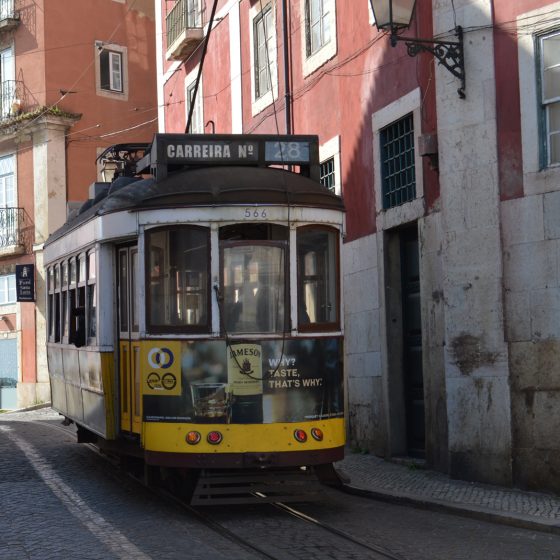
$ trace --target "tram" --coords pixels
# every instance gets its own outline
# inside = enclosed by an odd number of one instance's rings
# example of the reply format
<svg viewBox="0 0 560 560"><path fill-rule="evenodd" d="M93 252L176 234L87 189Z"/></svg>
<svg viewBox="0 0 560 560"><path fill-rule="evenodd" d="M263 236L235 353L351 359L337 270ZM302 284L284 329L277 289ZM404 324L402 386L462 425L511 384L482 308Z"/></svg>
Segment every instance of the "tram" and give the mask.
<svg viewBox="0 0 560 560"><path fill-rule="evenodd" d="M91 198L46 241L44 250L47 284L47 349L53 408L77 426L78 442L90 442L123 455L141 458L146 466L176 469L259 469L321 467L342 459L345 440L340 251L344 227L343 200L320 183L317 136L156 134L150 144L117 145L107 150L104 157L118 164L117 179L90 187Z"/></svg>

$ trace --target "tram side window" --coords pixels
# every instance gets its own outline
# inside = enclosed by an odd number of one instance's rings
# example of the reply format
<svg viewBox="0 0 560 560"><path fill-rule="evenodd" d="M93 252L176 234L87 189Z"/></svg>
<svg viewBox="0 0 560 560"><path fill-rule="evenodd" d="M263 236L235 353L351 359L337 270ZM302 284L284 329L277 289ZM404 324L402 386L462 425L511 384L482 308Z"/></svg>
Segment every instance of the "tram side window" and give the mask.
<svg viewBox="0 0 560 560"><path fill-rule="evenodd" d="M336 325L339 319L338 314L338 270L337 231L321 227L307 226L298 229L297 236L298 290L298 324L300 329L313 329L319 326Z"/></svg>
<svg viewBox="0 0 560 560"><path fill-rule="evenodd" d="M66 261L61 264L62 287L61 288L61 303L62 307L61 318L61 326L62 342L68 342L69 326L69 304L68 300L69 294L68 285L69 281L68 268L68 262Z"/></svg>
<svg viewBox="0 0 560 560"><path fill-rule="evenodd" d="M288 307L286 292L286 253L288 234L288 229L282 226L265 224L239 224L221 228L220 233L222 260L222 280L223 298L221 307L224 328L228 334L257 333L274 333L283 332L286 327L286 311Z"/></svg>
<svg viewBox="0 0 560 560"><path fill-rule="evenodd" d="M205 332L209 331L209 229L192 226L175 226L171 228L153 230L147 233L147 269L148 327L152 332L170 332L174 331Z"/></svg>
<svg viewBox="0 0 560 560"><path fill-rule="evenodd" d="M60 270L60 265L55 265L54 270L54 294L53 317L52 340L54 342L60 342L60 324L61 320L60 313L60 304L61 296L60 289L61 285Z"/></svg>
<svg viewBox="0 0 560 560"><path fill-rule="evenodd" d="M88 275L87 284L87 308L86 312L87 328L87 338L88 344L95 344L97 335L97 324L96 309L97 311L96 298L97 293L96 286L96 255L94 251L88 253L87 258L87 271Z"/></svg>
<svg viewBox="0 0 560 560"><path fill-rule="evenodd" d="M74 302L71 313L70 342L79 347L84 346L86 342L86 309L85 305L86 299L86 254L80 254L77 259L72 261L71 272L71 282L74 287Z"/></svg>
<svg viewBox="0 0 560 560"><path fill-rule="evenodd" d="M48 281L47 279L48 287L48 340L53 343L56 339L56 330L58 325L58 321L56 303L55 273L55 267L51 266L48 270Z"/></svg>

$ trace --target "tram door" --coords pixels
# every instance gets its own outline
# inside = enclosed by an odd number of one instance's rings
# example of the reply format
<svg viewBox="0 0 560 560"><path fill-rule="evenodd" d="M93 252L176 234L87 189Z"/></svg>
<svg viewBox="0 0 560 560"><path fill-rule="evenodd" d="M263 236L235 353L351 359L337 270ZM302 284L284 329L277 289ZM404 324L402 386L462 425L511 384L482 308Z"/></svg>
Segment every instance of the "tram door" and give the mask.
<svg viewBox="0 0 560 560"><path fill-rule="evenodd" d="M121 430L140 434L142 412L141 408L140 361L140 353L138 311L138 291L137 286L139 271L138 251L136 245L118 248L118 276L117 280L119 340L119 378L120 416Z"/></svg>

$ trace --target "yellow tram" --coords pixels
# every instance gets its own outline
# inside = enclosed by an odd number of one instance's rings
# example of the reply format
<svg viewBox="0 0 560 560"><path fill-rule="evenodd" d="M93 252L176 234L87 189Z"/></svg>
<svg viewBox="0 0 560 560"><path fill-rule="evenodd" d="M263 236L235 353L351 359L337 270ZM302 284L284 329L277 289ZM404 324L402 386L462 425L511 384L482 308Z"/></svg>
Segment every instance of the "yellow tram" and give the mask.
<svg viewBox="0 0 560 560"><path fill-rule="evenodd" d="M112 450L142 458L147 465L196 469L241 469L327 465L342 458L345 440L343 380L343 332L340 289L340 248L344 225L343 201L319 182L318 139L312 136L219 135L156 134L150 145L117 145L104 155L120 164L119 176L110 183L96 183L90 190L92 198L45 242L48 309L48 363L54 409L78 425L78 441L92 441Z"/></svg>

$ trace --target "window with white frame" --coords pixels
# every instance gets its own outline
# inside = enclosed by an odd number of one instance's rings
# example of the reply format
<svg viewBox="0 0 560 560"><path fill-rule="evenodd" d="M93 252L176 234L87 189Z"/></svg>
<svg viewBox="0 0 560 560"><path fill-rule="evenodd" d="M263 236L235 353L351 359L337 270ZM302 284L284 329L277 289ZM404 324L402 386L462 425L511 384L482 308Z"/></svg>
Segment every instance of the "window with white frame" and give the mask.
<svg viewBox="0 0 560 560"><path fill-rule="evenodd" d="M271 104L278 95L277 56L276 24L275 19L276 8L275 0L265 2L257 2L250 8L250 24L251 64L253 69L252 84L252 114L255 115Z"/></svg>
<svg viewBox="0 0 560 560"><path fill-rule="evenodd" d="M0 208L12 208L16 206L15 185L15 155L7 155L9 156L0 157Z"/></svg>
<svg viewBox="0 0 560 560"><path fill-rule="evenodd" d="M335 0L301 0L302 20L302 26L303 72L306 77L327 61L335 56L337 52L336 21L336 5Z"/></svg>
<svg viewBox="0 0 560 560"><path fill-rule="evenodd" d="M341 185L340 158L340 136L336 136L319 146L320 168L320 180L323 185L335 194L340 195L342 190Z"/></svg>
<svg viewBox="0 0 560 560"><path fill-rule="evenodd" d="M15 274L9 274L0 276L0 305L10 304L16 302L16 287Z"/></svg>
<svg viewBox="0 0 560 560"><path fill-rule="evenodd" d="M191 121L188 131L188 133L196 134L200 134L204 133L203 108L202 81L201 79L195 98L196 80L193 81L186 86L186 118L187 120L191 108L194 104Z"/></svg>
<svg viewBox="0 0 560 560"><path fill-rule="evenodd" d="M96 45L97 55L95 59L96 65L96 88L98 94L126 100L128 92L127 53L126 47L122 47L114 44L105 44L97 41Z"/></svg>
<svg viewBox="0 0 560 560"><path fill-rule="evenodd" d="M541 36L538 38L540 74L540 91L542 142L541 166L545 167L560 164L560 29L556 32Z"/></svg>
<svg viewBox="0 0 560 560"><path fill-rule="evenodd" d="M310 57L328 43L331 39L329 4L328 0L306 0L306 40L307 56Z"/></svg>
<svg viewBox="0 0 560 560"><path fill-rule="evenodd" d="M261 97L271 89L271 74L269 61L270 57L269 50L269 46L272 41L272 33L274 29L272 19L272 9L270 5L260 13L254 20L255 54L254 52L255 61L254 65L255 97L257 99Z"/></svg>

